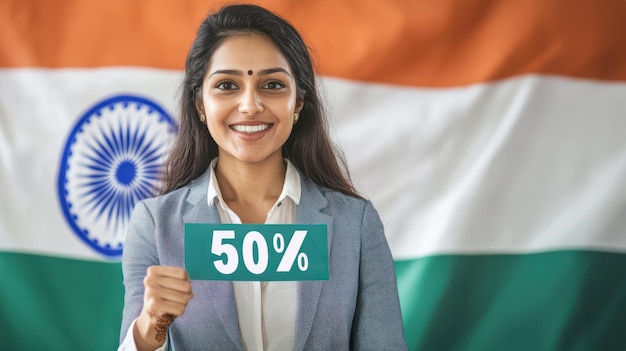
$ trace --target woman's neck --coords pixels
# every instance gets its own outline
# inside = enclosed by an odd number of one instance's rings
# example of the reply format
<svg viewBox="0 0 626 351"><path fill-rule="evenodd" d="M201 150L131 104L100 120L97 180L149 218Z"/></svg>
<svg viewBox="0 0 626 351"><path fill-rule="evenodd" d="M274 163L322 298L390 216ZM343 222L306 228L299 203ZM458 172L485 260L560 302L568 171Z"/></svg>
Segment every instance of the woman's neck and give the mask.
<svg viewBox="0 0 626 351"><path fill-rule="evenodd" d="M243 223L252 222L263 223L266 215L281 194L285 179L286 165L282 157L274 158L257 163L246 163L226 157L219 157L215 170L217 179L223 199L233 211L238 214Z"/></svg>

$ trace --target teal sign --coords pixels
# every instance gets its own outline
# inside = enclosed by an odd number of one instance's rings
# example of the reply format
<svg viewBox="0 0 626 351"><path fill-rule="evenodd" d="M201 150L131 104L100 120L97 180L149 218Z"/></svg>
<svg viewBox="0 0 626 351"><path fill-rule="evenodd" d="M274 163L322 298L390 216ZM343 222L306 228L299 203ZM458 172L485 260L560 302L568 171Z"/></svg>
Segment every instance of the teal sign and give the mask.
<svg viewBox="0 0 626 351"><path fill-rule="evenodd" d="M186 223L184 239L185 255L185 268L192 280L262 281L329 280L329 272L327 229L326 225L316 224L208 224Z"/></svg>

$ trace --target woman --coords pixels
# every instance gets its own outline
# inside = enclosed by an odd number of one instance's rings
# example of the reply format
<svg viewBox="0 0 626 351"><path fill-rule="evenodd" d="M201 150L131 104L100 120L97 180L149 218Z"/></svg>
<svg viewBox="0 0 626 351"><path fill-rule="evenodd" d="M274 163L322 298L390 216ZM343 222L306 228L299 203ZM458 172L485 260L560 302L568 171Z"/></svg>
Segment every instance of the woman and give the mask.
<svg viewBox="0 0 626 351"><path fill-rule="evenodd" d="M202 23L187 58L180 104L180 130L166 165L163 195L141 202L136 206L130 222L122 261L126 293L121 333L121 349L155 350L169 346L178 350L344 350L351 349L406 350L393 263L378 214L371 204L356 193L329 138L325 118L317 91L312 63L305 44L295 29L287 22L261 7L250 5L225 6ZM183 226L187 223L324 223L328 228L330 279L326 281L260 282L190 281L184 267Z"/></svg>

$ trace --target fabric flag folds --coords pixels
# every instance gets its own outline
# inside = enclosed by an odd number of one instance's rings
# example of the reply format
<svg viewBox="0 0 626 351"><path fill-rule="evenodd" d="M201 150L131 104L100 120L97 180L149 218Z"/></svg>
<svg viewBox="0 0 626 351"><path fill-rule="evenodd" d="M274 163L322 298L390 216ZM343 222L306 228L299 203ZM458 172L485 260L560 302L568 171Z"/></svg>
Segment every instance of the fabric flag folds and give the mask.
<svg viewBox="0 0 626 351"><path fill-rule="evenodd" d="M405 332L410 350L625 350L626 286L622 267L626 267L626 90L625 1L605 0L499 2L488 0L466 3L447 1L299 1L254 1L286 17L304 34L317 62L334 138L344 152L357 188L374 202L382 217L396 265ZM134 203L155 191L157 170L176 131L176 100L185 56L200 20L222 2L191 1L133 2L118 0L104 2L4 0L0 4L0 347L12 350L109 350L117 348L123 301L123 287L119 256L122 250L125 225Z"/></svg>

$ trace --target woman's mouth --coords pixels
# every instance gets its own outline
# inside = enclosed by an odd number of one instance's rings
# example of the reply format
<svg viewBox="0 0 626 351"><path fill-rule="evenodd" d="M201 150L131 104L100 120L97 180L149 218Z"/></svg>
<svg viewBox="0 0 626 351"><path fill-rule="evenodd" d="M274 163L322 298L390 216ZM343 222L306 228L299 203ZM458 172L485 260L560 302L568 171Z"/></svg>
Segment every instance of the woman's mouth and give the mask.
<svg viewBox="0 0 626 351"><path fill-rule="evenodd" d="M256 133L267 129L270 127L270 124L261 124L257 125L232 125L231 128L238 132L240 132L250 134Z"/></svg>

